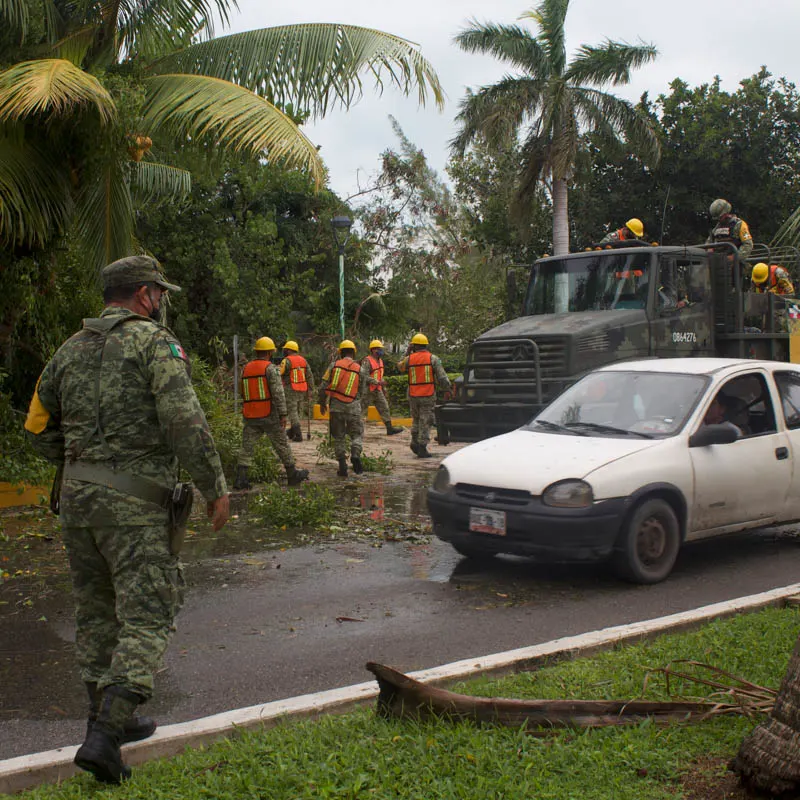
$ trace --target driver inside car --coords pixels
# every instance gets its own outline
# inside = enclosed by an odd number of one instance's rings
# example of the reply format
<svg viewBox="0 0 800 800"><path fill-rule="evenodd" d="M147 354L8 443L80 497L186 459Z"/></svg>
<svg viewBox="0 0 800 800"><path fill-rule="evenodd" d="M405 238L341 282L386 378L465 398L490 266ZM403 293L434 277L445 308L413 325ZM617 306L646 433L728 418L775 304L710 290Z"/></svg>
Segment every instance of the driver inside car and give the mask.
<svg viewBox="0 0 800 800"><path fill-rule="evenodd" d="M726 424L735 427L740 437L745 435L743 427L739 424L735 424L732 419L739 409L740 401L736 398L726 394L720 390L714 398L705 415L703 421L703 425L711 425Z"/></svg>

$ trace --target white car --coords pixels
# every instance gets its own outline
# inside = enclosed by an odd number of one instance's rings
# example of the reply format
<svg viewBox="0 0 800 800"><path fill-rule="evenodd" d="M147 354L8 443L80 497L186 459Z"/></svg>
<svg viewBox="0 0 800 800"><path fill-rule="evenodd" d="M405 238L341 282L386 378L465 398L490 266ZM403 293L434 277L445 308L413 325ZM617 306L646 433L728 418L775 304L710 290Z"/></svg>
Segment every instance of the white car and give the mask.
<svg viewBox="0 0 800 800"><path fill-rule="evenodd" d="M800 365L740 359L675 358L624 362L597 369L573 385L521 429L470 445L444 459L427 497L435 534L471 558L506 552L553 560L598 560L608 558L621 576L638 583L656 583L669 575L683 542L800 519Z"/></svg>

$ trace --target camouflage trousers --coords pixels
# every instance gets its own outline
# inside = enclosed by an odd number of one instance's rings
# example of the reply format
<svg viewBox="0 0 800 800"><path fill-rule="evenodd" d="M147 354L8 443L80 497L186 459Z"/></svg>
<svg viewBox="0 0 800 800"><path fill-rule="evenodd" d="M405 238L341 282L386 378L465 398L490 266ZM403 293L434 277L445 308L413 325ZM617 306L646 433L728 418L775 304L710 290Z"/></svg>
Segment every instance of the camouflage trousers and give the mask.
<svg viewBox="0 0 800 800"><path fill-rule="evenodd" d="M430 430L434 423L434 409L436 401L435 397L427 397L419 398L409 397L409 403L412 419L411 436L412 442L421 445L427 445L430 439Z"/></svg>
<svg viewBox="0 0 800 800"><path fill-rule="evenodd" d="M391 415L387 399L383 389L379 389L373 392L369 391L366 393L362 402L363 406L363 415L366 417L370 405L374 405L380 416L381 420L384 424L391 424Z"/></svg>
<svg viewBox="0 0 800 800"><path fill-rule="evenodd" d="M357 400L348 405L338 404L338 408L332 404L330 411L330 420L329 427L330 435L333 441L335 455L337 459L346 458L347 454L346 447L346 436L350 436L350 457L357 457L361 455L363 444L363 432L364 424L361 413L360 404Z"/></svg>
<svg viewBox="0 0 800 800"><path fill-rule="evenodd" d="M259 439L264 435L268 436L272 446L281 463L288 472L295 464L285 430L281 425L277 416L270 416L264 418L244 420L242 443L238 458L238 466L248 467L252 466L255 446Z"/></svg>
<svg viewBox="0 0 800 800"><path fill-rule="evenodd" d="M76 647L81 676L84 682L96 682L101 689L110 685L119 685L147 699L152 695L154 675L160 666L174 627L174 620L183 603L184 583L180 559L170 553L167 526L118 526L103 527L63 527L63 537L69 560L76 610Z"/></svg>
<svg viewBox="0 0 800 800"><path fill-rule="evenodd" d="M285 389L285 394L287 405L289 422L291 426L300 425L302 417L308 416L309 402L309 394L305 392L298 392L287 386Z"/></svg>

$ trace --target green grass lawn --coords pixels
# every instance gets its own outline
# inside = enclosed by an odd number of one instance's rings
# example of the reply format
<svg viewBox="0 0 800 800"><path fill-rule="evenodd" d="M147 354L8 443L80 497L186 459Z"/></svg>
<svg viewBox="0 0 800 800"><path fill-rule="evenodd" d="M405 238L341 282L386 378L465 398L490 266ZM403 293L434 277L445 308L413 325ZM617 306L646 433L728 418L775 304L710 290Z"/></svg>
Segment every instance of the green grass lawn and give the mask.
<svg viewBox="0 0 800 800"><path fill-rule="evenodd" d="M739 717L723 717L696 724L672 724L663 728L647 722L634 727L549 733L538 737L525 730L446 723L425 724L380 720L370 708L340 716L328 716L319 721L289 722L266 731L245 733L235 739L135 769L133 779L120 788L103 788L87 775L25 793L22 797L56 799L102 797L180 800L184 798L271 798L412 798L416 800L492 798L531 800L682 798L680 776L696 761L731 757L756 720ZM684 657L713 664L759 684L777 688L800 629L800 613L794 609L770 609L709 624L695 632L661 636L655 640L497 680L480 679L453 688L469 694L529 698L633 699L640 696L647 671ZM663 679L653 677L646 683L646 698L668 700ZM702 688L693 685L687 692L699 696Z"/></svg>

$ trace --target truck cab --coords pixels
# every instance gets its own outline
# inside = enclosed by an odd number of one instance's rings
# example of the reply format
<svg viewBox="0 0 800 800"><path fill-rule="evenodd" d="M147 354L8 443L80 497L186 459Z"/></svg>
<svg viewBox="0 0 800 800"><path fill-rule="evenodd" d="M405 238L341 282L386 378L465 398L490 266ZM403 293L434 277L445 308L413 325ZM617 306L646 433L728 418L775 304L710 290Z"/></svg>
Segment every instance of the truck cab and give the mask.
<svg viewBox="0 0 800 800"><path fill-rule="evenodd" d="M612 247L539 259L531 269L522 315L482 334L469 348L465 369L455 399L435 408L439 441L475 441L520 427L574 381L597 367L616 361L646 358L708 356L789 360L791 354L787 320L794 298L748 292L751 264L740 260L737 249L729 244L685 246L646 246L637 242L632 246ZM753 250L758 259L775 257L761 245Z"/></svg>

